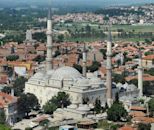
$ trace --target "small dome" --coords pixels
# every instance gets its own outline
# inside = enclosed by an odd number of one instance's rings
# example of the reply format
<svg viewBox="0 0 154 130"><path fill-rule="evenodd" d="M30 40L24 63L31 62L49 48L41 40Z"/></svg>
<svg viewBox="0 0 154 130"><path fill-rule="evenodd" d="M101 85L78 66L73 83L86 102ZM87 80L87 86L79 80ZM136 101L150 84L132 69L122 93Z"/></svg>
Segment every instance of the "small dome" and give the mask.
<svg viewBox="0 0 154 130"><path fill-rule="evenodd" d="M87 79L78 79L76 83L77 86L89 86L89 80Z"/></svg>
<svg viewBox="0 0 154 130"><path fill-rule="evenodd" d="M34 74L31 78L36 79L42 79L44 77L44 73L42 72L38 72Z"/></svg>
<svg viewBox="0 0 154 130"><path fill-rule="evenodd" d="M81 111L86 112L90 111L90 109L88 105L80 105L78 109L77 110Z"/></svg>
<svg viewBox="0 0 154 130"><path fill-rule="evenodd" d="M48 73L46 74L51 76L54 72L54 70L50 70L47 72Z"/></svg>
<svg viewBox="0 0 154 130"><path fill-rule="evenodd" d="M77 108L77 105L75 104L71 104L71 105L66 108L75 109Z"/></svg>
<svg viewBox="0 0 154 130"><path fill-rule="evenodd" d="M123 84L121 83L117 83L116 85L119 90L123 87Z"/></svg>
<svg viewBox="0 0 154 130"><path fill-rule="evenodd" d="M94 107L94 105L93 104L89 104L89 106L92 110Z"/></svg>
<svg viewBox="0 0 154 130"><path fill-rule="evenodd" d="M130 84L128 89L127 90L133 91L137 89L137 88L134 84Z"/></svg>
<svg viewBox="0 0 154 130"><path fill-rule="evenodd" d="M59 112L63 110L62 108L57 108L56 111L60 111Z"/></svg>
<svg viewBox="0 0 154 130"><path fill-rule="evenodd" d="M93 73L89 72L87 74L87 78L94 78L95 76Z"/></svg>
<svg viewBox="0 0 154 130"><path fill-rule="evenodd" d="M103 82L100 78L95 77L91 79L90 82L92 84L99 84Z"/></svg>
<svg viewBox="0 0 154 130"><path fill-rule="evenodd" d="M55 79L62 80L65 79L69 79L67 80L72 79L81 78L82 77L80 73L75 69L71 67L65 66L66 67L62 67L56 70L55 71L53 74L54 75L50 78Z"/></svg>
<svg viewBox="0 0 154 130"><path fill-rule="evenodd" d="M129 88L128 82L127 84L126 82L123 86L124 90L125 89Z"/></svg>

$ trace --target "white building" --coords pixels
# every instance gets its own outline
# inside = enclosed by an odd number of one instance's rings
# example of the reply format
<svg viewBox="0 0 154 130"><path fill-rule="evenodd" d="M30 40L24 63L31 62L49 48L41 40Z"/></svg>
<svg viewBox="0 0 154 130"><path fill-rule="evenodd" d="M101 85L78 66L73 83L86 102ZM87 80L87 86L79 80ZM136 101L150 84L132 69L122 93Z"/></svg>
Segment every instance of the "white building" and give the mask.
<svg viewBox="0 0 154 130"><path fill-rule="evenodd" d="M90 102L90 103L94 103L96 99L98 99L102 101L102 103L103 105L106 101L106 88L103 81L92 73L87 75L87 77L83 77L77 70L71 67L65 66L66 67L62 67L55 70L51 70L46 73L44 72L39 72L37 73L29 79L25 86L25 92L27 93L31 93L35 94L38 99L41 106L43 105L55 95L60 91L63 91L69 94L70 96L71 102L76 104L80 104L84 101L82 100L88 98Z"/></svg>

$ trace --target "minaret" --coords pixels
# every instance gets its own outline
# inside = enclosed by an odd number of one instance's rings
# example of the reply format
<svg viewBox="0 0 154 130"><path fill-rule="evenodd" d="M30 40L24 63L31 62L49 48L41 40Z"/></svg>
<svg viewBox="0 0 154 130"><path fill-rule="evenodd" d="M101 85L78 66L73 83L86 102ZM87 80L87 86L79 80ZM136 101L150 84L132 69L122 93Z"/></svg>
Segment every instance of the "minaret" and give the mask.
<svg viewBox="0 0 154 130"><path fill-rule="evenodd" d="M11 96L14 96L14 89L12 85L11 90Z"/></svg>
<svg viewBox="0 0 154 130"><path fill-rule="evenodd" d="M112 65L111 61L112 57L112 39L111 32L109 29L109 33L107 45L107 67L106 65L107 73L107 80L106 78L107 82L106 80L107 90L107 101L109 108L111 106L112 102Z"/></svg>
<svg viewBox="0 0 154 130"><path fill-rule="evenodd" d="M33 40L32 37L32 31L31 30L27 30L26 33L26 41L32 41Z"/></svg>
<svg viewBox="0 0 154 130"><path fill-rule="evenodd" d="M120 60L122 66L124 63L124 56L122 52L120 55Z"/></svg>
<svg viewBox="0 0 154 130"><path fill-rule="evenodd" d="M143 72L142 61L142 57L141 50L139 50L139 56L138 69L138 83L139 95L140 99L143 95Z"/></svg>
<svg viewBox="0 0 154 130"><path fill-rule="evenodd" d="M86 49L86 46L84 42L83 54L82 58L83 56L83 62L82 73L85 78L86 76L87 67L86 69L87 60Z"/></svg>
<svg viewBox="0 0 154 130"><path fill-rule="evenodd" d="M48 13L47 28L47 33L46 31L47 39L47 46L46 44L47 49L46 64L46 71L48 71L52 69L53 68L52 61L52 19L51 14L51 10L50 8Z"/></svg>
<svg viewBox="0 0 154 130"><path fill-rule="evenodd" d="M10 84L11 88L11 95L14 96L14 83L16 79L15 67L14 69L13 67L13 72L12 79Z"/></svg>

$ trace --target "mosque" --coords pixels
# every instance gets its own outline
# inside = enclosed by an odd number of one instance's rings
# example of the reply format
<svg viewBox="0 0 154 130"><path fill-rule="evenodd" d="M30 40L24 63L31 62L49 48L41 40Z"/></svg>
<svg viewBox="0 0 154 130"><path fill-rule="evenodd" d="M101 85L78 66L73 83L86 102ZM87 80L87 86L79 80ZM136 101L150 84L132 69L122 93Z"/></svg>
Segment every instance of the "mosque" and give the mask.
<svg viewBox="0 0 154 130"><path fill-rule="evenodd" d="M90 73L86 71L86 66L87 58L86 51L83 51L83 70L82 74L79 72L74 68L68 66L64 66L57 69L52 69L54 68L52 62L53 61L52 56L52 50L53 46L52 39L52 24L51 11L49 10L48 18L47 23L47 50L46 65L45 70L39 71L36 73L26 82L25 87L25 93L31 93L35 95L38 99L41 106L42 106L60 91L63 91L69 94L72 104L83 104L83 100L85 99L89 99L89 104L93 104L97 98L98 99L99 99L104 106L107 101L110 105L112 101L115 94L115 93L119 91L119 87L113 87L112 82L112 67L111 62L112 52L112 48L111 33L109 33L109 40L107 43L107 76L106 81L104 81L98 76L94 73ZM129 89L130 85L124 85L125 89L127 91L120 93L120 98L125 101L129 99L133 101L137 96L138 98L139 92L142 96L142 89L139 90L136 86L131 89ZM142 70L140 66L139 71L140 77L142 77ZM141 89L142 87L142 81L140 81L139 85ZM124 87L120 83L120 88Z"/></svg>

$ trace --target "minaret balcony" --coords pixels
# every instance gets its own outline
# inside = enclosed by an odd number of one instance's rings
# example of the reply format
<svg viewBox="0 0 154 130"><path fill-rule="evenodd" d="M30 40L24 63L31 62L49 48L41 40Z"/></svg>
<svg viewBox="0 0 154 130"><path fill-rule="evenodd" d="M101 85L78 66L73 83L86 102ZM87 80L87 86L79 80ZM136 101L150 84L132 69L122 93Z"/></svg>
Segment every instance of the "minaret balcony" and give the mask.
<svg viewBox="0 0 154 130"><path fill-rule="evenodd" d="M138 69L143 70L143 67L142 66L138 66Z"/></svg>
<svg viewBox="0 0 154 130"><path fill-rule="evenodd" d="M48 35L52 36L52 31L48 31L47 30L46 35Z"/></svg>
<svg viewBox="0 0 154 130"><path fill-rule="evenodd" d="M52 45L46 45L47 49L52 49Z"/></svg>
<svg viewBox="0 0 154 130"><path fill-rule="evenodd" d="M112 53L107 52L107 54L106 52L107 57L112 57Z"/></svg>
<svg viewBox="0 0 154 130"><path fill-rule="evenodd" d="M46 61L50 62L52 59L53 58L46 58Z"/></svg>
<svg viewBox="0 0 154 130"><path fill-rule="evenodd" d="M112 68L112 66L107 66L106 68L107 70L111 70Z"/></svg>

